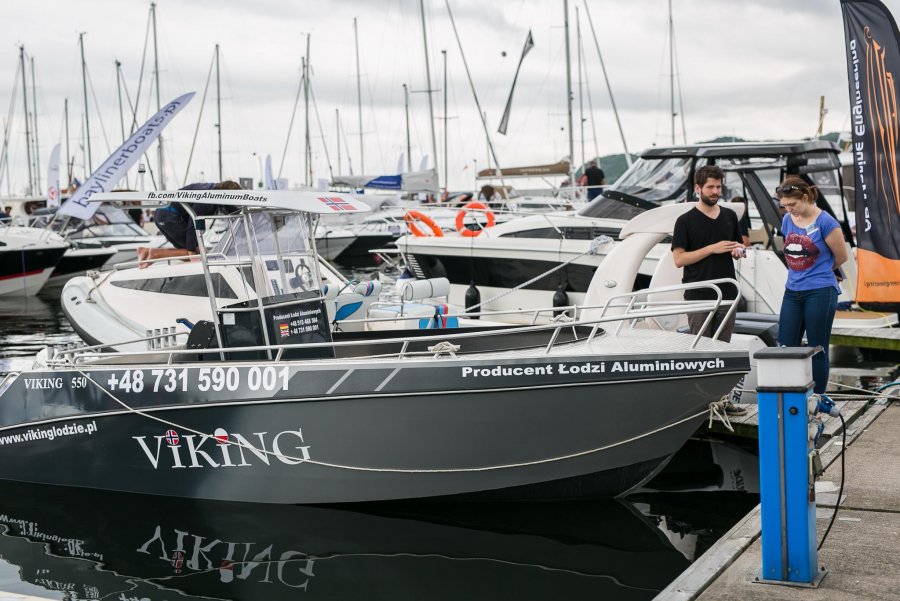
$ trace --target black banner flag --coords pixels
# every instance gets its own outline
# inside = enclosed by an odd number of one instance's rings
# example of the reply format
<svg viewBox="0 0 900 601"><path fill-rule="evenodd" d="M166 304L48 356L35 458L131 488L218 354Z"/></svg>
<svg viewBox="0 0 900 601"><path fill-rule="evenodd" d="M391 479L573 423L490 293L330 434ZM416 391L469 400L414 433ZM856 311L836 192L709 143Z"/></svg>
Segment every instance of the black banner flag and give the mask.
<svg viewBox="0 0 900 601"><path fill-rule="evenodd" d="M897 102L898 92L895 74L900 74L900 32L894 19L886 7L878 0L841 0L845 33L850 97L855 183L858 277L856 300L860 302L900 303L900 157L900 125Z"/></svg>

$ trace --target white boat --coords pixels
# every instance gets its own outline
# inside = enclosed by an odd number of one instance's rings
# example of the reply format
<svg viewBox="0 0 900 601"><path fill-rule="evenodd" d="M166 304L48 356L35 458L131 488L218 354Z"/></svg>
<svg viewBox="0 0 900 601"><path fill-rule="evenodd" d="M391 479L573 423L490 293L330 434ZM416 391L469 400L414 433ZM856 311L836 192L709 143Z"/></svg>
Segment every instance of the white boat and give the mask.
<svg viewBox="0 0 900 601"><path fill-rule="evenodd" d="M29 232L29 228L10 227L0 223L0 296L8 295L17 296L31 296L37 293L46 283L69 246L57 236L50 235L36 236Z"/></svg>
<svg viewBox="0 0 900 601"><path fill-rule="evenodd" d="M616 184L578 212L554 213L515 220L487 229L474 239L455 236L431 237L403 236L396 244L406 265L419 278L447 277L451 283L450 303L464 305L469 287L476 286L484 309L500 311L550 305L556 295L565 294L563 303L581 304L594 272L609 252L606 245L596 248L600 235L616 239L627 221L654 207L688 201L693 193L692 176L699 164L718 164L726 173L723 201L739 196L749 199L750 237L753 246L745 260L737 262L736 270L748 312L778 315L787 274L779 231L782 218L771 192L786 172L799 173L815 181L825 198L840 209L844 206L839 179L839 148L830 142L806 141L777 143L715 144L655 148L645 151ZM885 327L897 322L895 315L839 310L834 327ZM670 246L664 237L659 245L646 254L634 283L635 289L647 286L658 262ZM852 303L856 289L855 264L845 266L846 277L840 302Z"/></svg>

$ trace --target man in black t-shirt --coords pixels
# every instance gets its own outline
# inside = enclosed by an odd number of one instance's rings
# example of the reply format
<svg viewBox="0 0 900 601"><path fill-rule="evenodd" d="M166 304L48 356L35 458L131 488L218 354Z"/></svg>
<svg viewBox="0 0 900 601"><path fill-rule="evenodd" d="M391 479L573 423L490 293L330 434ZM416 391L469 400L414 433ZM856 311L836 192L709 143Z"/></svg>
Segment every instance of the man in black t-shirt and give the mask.
<svg viewBox="0 0 900 601"><path fill-rule="evenodd" d="M598 166L596 160L592 160L582 176L579 185L588 187L587 196L589 201L597 197L602 191L601 186L606 184L605 172Z"/></svg>
<svg viewBox="0 0 900 601"><path fill-rule="evenodd" d="M734 211L718 205L718 201L721 196L724 174L718 166L704 166L697 170L695 176L695 192L699 198L695 206L676 220L672 241L672 251L675 265L683 268L683 283L692 283L721 278L735 278L733 259L741 259L745 251L741 236L738 217ZM716 312L712 321L704 332L705 336L712 337L727 315L730 306L723 305ZM685 300L716 300L715 291L707 288L685 290ZM696 334L700 331L708 313L693 313L688 315L691 333ZM730 341L734 326L734 312L721 331L720 340ZM733 285L720 285L723 301L736 299L737 292Z"/></svg>

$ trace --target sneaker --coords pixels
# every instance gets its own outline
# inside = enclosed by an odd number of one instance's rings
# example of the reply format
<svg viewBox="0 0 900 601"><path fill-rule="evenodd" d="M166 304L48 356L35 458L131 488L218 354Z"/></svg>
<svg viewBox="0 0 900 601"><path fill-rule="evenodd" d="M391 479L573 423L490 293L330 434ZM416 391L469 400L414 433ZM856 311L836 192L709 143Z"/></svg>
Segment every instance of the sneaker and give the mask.
<svg viewBox="0 0 900 601"><path fill-rule="evenodd" d="M742 415L746 414L748 410L745 406L738 405L729 400L725 402L723 408L725 412L729 415Z"/></svg>

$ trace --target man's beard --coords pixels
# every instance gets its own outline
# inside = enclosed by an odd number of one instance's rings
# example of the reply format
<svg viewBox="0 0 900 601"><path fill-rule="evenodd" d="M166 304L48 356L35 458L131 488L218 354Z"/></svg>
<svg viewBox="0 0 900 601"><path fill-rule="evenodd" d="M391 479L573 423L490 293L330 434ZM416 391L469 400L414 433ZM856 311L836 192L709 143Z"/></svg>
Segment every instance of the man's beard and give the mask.
<svg viewBox="0 0 900 601"><path fill-rule="evenodd" d="M713 198L706 196L700 191L699 196L700 200L707 206L714 206L718 203L719 197Z"/></svg>

